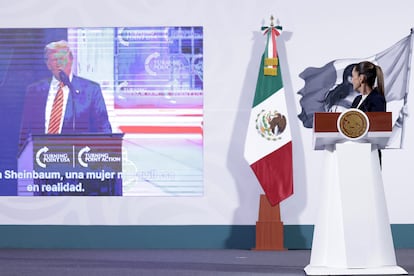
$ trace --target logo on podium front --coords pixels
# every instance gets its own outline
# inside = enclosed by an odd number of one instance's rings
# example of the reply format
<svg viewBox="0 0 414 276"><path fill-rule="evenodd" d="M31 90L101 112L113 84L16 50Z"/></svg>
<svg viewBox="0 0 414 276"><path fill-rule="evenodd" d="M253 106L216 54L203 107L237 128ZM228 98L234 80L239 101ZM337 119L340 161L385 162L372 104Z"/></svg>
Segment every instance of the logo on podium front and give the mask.
<svg viewBox="0 0 414 276"><path fill-rule="evenodd" d="M355 140L359 139L363 137L367 134L369 127L369 120L366 114L360 110L355 108L353 108L348 110L341 113L337 121L337 127L339 132L348 139Z"/></svg>

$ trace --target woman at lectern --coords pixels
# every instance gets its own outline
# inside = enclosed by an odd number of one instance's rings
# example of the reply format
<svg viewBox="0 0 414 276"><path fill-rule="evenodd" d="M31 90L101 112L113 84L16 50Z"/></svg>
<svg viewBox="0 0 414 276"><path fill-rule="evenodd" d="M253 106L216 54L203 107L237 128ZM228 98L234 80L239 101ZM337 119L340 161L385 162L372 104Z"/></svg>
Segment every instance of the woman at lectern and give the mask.
<svg viewBox="0 0 414 276"><path fill-rule="evenodd" d="M354 100L350 108L357 108L364 112L386 112L386 102L384 94L384 80L383 73L381 67L374 64L368 61L364 61L355 65L352 72L352 82L354 90L362 94L357 96ZM374 87L374 86L376 81L378 86Z"/></svg>
<svg viewBox="0 0 414 276"><path fill-rule="evenodd" d="M384 79L383 72L380 66L378 66L368 61L364 61L355 65L352 71L352 82L354 90L362 94L357 96L354 100L350 108L357 108L364 112L386 112L386 102L384 94ZM378 150L378 154L379 158L380 166L382 166L382 154L380 150ZM374 86L376 81L378 86L374 87Z"/></svg>

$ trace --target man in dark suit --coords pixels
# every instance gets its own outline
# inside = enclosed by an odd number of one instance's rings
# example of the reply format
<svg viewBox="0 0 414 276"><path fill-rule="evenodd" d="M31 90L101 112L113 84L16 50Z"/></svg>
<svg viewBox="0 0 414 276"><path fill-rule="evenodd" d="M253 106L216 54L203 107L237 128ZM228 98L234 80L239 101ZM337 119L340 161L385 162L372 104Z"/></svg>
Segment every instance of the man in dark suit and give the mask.
<svg viewBox="0 0 414 276"><path fill-rule="evenodd" d="M31 134L51 134L112 133L111 125L109 121L106 107L100 85L95 82L76 76L72 73L73 55L66 41L62 40L50 43L45 47L45 60L47 67L52 74L51 78L42 80L31 85L27 89L24 104L19 143L20 152L22 151L25 143ZM109 179L105 181L98 179L85 179L81 176L78 180L71 177L66 178L65 171L61 171L62 178L58 181L51 179L34 179L35 184L42 187L53 187L59 184L75 185L82 184L80 191L68 191L40 190L34 195L120 195L122 190L118 186L119 179ZM111 166L102 168L111 172Z"/></svg>
<svg viewBox="0 0 414 276"><path fill-rule="evenodd" d="M73 75L72 71L73 55L69 47L67 42L62 40L50 43L45 47L45 59L47 67L52 73L52 78L42 80L29 86L26 92L21 127L19 146L20 149L30 134L45 134L49 133L49 122L51 117L53 101L59 89L59 84L63 82L63 112L55 134L86 133L111 133L112 129L109 121L106 107L100 86L98 83Z"/></svg>

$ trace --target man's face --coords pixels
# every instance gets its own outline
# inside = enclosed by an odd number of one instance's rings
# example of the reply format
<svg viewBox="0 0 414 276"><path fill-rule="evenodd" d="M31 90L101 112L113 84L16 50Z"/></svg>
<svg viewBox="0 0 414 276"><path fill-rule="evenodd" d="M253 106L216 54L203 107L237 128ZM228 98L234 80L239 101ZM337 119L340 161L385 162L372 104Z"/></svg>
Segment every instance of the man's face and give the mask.
<svg viewBox="0 0 414 276"><path fill-rule="evenodd" d="M61 79L59 77L59 71L62 70L68 77L71 71L72 63L73 62L68 51L65 49L55 49L57 50L52 50L48 52L47 61L46 60L47 67L57 79Z"/></svg>

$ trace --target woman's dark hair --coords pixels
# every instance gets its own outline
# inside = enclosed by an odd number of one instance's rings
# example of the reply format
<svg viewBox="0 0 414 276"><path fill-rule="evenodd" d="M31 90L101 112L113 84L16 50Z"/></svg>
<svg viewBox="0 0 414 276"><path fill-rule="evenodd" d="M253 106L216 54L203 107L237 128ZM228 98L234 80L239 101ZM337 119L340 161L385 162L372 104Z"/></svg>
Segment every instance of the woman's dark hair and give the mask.
<svg viewBox="0 0 414 276"><path fill-rule="evenodd" d="M356 64L350 64L344 69L342 79L342 83L338 85L328 92L324 100L325 105L327 109L328 110L343 99L344 99L353 91L353 87L352 82L351 83L350 79L352 76L352 71ZM350 104L349 106L345 106L346 108L350 108Z"/></svg>
<svg viewBox="0 0 414 276"><path fill-rule="evenodd" d="M383 73L381 67L376 65L371 62L367 61L363 61L355 65L354 69L359 75L363 75L365 76L365 80L368 86L372 88L374 87L375 81L376 79L377 81L377 88L379 92L383 95L384 95L384 78Z"/></svg>

